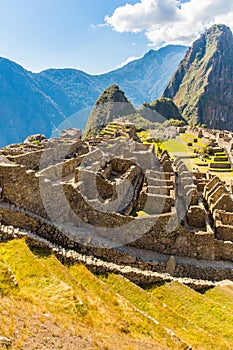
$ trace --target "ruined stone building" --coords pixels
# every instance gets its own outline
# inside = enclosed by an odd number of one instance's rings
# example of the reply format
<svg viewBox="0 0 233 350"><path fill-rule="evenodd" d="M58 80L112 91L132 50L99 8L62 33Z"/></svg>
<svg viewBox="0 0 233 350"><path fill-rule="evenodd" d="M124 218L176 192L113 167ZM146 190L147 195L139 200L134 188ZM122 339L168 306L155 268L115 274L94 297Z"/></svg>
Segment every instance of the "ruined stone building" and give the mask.
<svg viewBox="0 0 233 350"><path fill-rule="evenodd" d="M82 140L80 131L69 130L62 133L60 138L47 140L38 136L28 138L25 143L5 147L0 152L0 186L2 190L2 198L0 204L0 220L2 227L11 226L26 230L57 244L118 263L123 263L142 269L161 272L167 272L180 276L213 280L233 279L233 200L231 191L218 177L199 172L190 173L180 157L173 162L165 150L160 157L156 156L153 145L145 145L130 138L118 138L102 140ZM168 263L172 257L175 261L174 268L170 269Z"/></svg>

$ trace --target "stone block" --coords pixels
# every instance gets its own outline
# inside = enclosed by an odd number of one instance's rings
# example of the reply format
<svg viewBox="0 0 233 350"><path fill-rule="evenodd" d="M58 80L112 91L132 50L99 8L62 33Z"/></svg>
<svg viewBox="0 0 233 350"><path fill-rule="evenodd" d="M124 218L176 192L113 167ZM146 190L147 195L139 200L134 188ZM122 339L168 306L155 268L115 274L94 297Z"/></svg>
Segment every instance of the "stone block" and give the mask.
<svg viewBox="0 0 233 350"><path fill-rule="evenodd" d="M225 241L229 241L233 242L233 225L224 225L220 222L217 221L216 224L216 237L217 239Z"/></svg>
<svg viewBox="0 0 233 350"><path fill-rule="evenodd" d="M216 176L215 176L211 179L210 180L205 187L203 195L205 196L203 197L207 199L208 193L217 183L221 182L219 178Z"/></svg>
<svg viewBox="0 0 233 350"><path fill-rule="evenodd" d="M176 266L175 257L173 256L171 256L167 262L166 265L166 273L170 274L172 277L174 274Z"/></svg>
<svg viewBox="0 0 233 350"><path fill-rule="evenodd" d="M220 183L217 183L214 187L209 193L207 199L208 197L207 201L209 205L216 203L216 201L220 198L222 194L228 194L228 192L224 185Z"/></svg>
<svg viewBox="0 0 233 350"><path fill-rule="evenodd" d="M223 210L227 212L233 212L233 201L230 195L231 194L222 194L220 198L215 203L210 206L210 211L213 213L216 209Z"/></svg>
<svg viewBox="0 0 233 350"><path fill-rule="evenodd" d="M163 160L162 167L165 173L166 172L173 172L172 164L170 160L171 159L168 159L164 161Z"/></svg>
<svg viewBox="0 0 233 350"><path fill-rule="evenodd" d="M72 140L81 139L82 135L82 130L81 130L77 128L68 128L70 129L66 129L61 132L60 137L63 138Z"/></svg>
<svg viewBox="0 0 233 350"><path fill-rule="evenodd" d="M195 206L190 206L189 211L188 209L187 216L188 223L190 226L199 227L197 228L205 227L206 223L207 215L205 209L197 205L193 205Z"/></svg>

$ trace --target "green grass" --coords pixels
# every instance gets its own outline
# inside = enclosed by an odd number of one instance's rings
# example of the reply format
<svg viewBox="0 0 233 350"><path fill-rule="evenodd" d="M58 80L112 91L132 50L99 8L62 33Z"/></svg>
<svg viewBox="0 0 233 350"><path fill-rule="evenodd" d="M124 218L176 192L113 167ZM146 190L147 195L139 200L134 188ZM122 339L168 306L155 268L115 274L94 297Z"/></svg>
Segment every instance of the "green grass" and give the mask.
<svg viewBox="0 0 233 350"><path fill-rule="evenodd" d="M217 303L221 304L223 309L233 310L233 284L229 285L225 285L223 284L222 286L218 286L213 289L210 290L205 293L205 296Z"/></svg>
<svg viewBox="0 0 233 350"><path fill-rule="evenodd" d="M32 143L34 144L38 144L42 141L38 140L33 140Z"/></svg>
<svg viewBox="0 0 233 350"><path fill-rule="evenodd" d="M198 147L202 148L202 147L206 146L206 143L203 143L202 138L199 138L192 134L184 133L180 135L181 138L185 143L194 142L194 145L194 147ZM198 141L196 142L195 143L194 141L195 138Z"/></svg>
<svg viewBox="0 0 233 350"><path fill-rule="evenodd" d="M228 346L228 339L230 339L232 332L232 325L231 304L227 304L226 308L222 309L226 311L225 315L221 315L222 306L220 302L219 304L212 300L176 282L171 283L149 288L148 291L142 289L134 285L120 276L110 274L102 280L109 285L116 292L123 296L133 304L136 308L157 320L160 325L170 329L186 344L192 345L193 349L231 349ZM224 319L224 326L226 326L226 332L221 335L221 328L220 324L222 319ZM207 326L205 323L206 321L210 322Z"/></svg>
<svg viewBox="0 0 233 350"><path fill-rule="evenodd" d="M182 152L183 153L188 153L188 149L187 148L183 143L176 140L167 140L169 141L164 141L163 144L165 148L170 153Z"/></svg>
<svg viewBox="0 0 233 350"><path fill-rule="evenodd" d="M205 167L209 165L207 164L209 163L201 161L197 161L196 163L195 161L195 165L202 167L204 167L205 165Z"/></svg>
<svg viewBox="0 0 233 350"><path fill-rule="evenodd" d="M175 282L159 287L149 288L151 295L157 298L175 311L176 311L179 316L188 318L190 322L196 325L207 333L208 344L203 344L203 348L208 347L215 349L232 349L233 329L233 319L232 308L226 307L225 308L219 298L219 302L208 297L209 295L213 295L214 291L210 291L203 295L199 294L192 290L180 284ZM214 341L215 345L210 345L209 340Z"/></svg>
<svg viewBox="0 0 233 350"><path fill-rule="evenodd" d="M141 132L137 132L137 134L141 140L142 142L149 138L151 138L151 136L149 132L150 131L139 131Z"/></svg>
<svg viewBox="0 0 233 350"><path fill-rule="evenodd" d="M64 266L52 255L42 249L30 250L23 239L0 244L1 262L0 266L1 278L1 289L5 295L9 295L9 299L0 300L0 312L1 318L0 333L14 340L16 328L22 336L15 343L15 349L23 348L22 344L33 331L30 327L32 315L35 311L37 315L49 314L51 318L54 318L61 329L59 336L63 337L63 323L66 330L75 328L74 332L84 334L89 332L96 343L102 343L95 348L111 349L115 346L119 349L135 349L134 344L140 342L142 348L149 349L157 349L165 347L172 349L182 349L183 347L178 346L171 336L167 335L166 331L163 327L157 326L154 322L143 315L136 312L133 306L123 297L115 293L112 289L97 278L82 265ZM11 286L9 279L5 277L6 265L10 267L19 284L17 290ZM19 316L26 321L18 324L16 320ZM3 315L2 311L7 308L9 312ZM37 323L42 321L36 319Z"/></svg>
<svg viewBox="0 0 233 350"><path fill-rule="evenodd" d="M14 349L23 349L25 341L32 336L36 337L39 324L45 324L46 314L53 322L49 327L56 325L61 339L67 331L80 336L89 335L96 345L93 349L152 349L156 350L169 349L187 349L187 345L192 346L193 350L204 350L231 349L233 333L233 316L231 311L233 306L233 287L226 286L214 288L202 295L176 282L153 286L142 289L120 276L112 274L96 277L83 264L77 264L70 266L64 266L48 251L37 248L29 249L24 240L14 240L7 243L0 243L0 314L1 318L0 327L0 333L14 340ZM8 266L18 282L18 287L14 286ZM48 327L48 333L55 331Z"/></svg>
<svg viewBox="0 0 233 350"><path fill-rule="evenodd" d="M76 313L76 316L82 315L84 306L77 307L76 297L75 297L72 289L62 281L58 279L44 266L40 262L27 247L23 240L19 240L17 241L12 241L4 245L0 245L0 252L8 265L9 265L14 274L19 285L19 289L18 296L39 306L46 306L51 312L62 313Z"/></svg>
<svg viewBox="0 0 233 350"><path fill-rule="evenodd" d="M138 211L137 214L139 216L146 216L150 215L146 212L142 210L140 211Z"/></svg>
<svg viewBox="0 0 233 350"><path fill-rule="evenodd" d="M17 287L15 286L11 277L11 274L9 270L7 265L0 255L0 297L4 295L8 295L17 291Z"/></svg>
<svg viewBox="0 0 233 350"><path fill-rule="evenodd" d="M209 163L214 164L220 164L218 163L223 164L230 164L228 160L224 161L218 161L210 160Z"/></svg>
<svg viewBox="0 0 233 350"><path fill-rule="evenodd" d="M183 160L189 170L191 171L195 168L200 168L198 169L202 172L210 171L212 174L216 173L222 174L221 179L223 180L227 179L227 181L232 179L233 174L232 169L228 168L219 169L211 168L209 167L209 163L214 161L209 158L206 162L199 160L194 152L198 150L199 153L207 144L203 143L201 138L197 138L198 142L193 145L196 145L191 147L187 146L187 142L193 142L193 139L197 137L191 134L186 133L182 134L174 140L169 140L159 143L154 143L155 150L158 150L158 146L162 151L166 149L170 154L171 158L175 158L177 156L184 156ZM144 144L150 143L146 141L150 136L149 131L138 132L138 135ZM215 156L219 155L224 156L226 152L216 152ZM229 161L226 161L225 164L229 164Z"/></svg>

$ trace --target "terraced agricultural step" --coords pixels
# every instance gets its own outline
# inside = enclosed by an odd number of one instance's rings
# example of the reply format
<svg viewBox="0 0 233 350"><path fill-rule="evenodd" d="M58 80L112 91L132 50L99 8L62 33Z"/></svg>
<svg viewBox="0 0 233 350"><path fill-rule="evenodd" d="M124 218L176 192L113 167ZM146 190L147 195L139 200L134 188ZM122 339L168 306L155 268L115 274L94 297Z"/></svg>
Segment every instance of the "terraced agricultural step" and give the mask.
<svg viewBox="0 0 233 350"><path fill-rule="evenodd" d="M174 334L194 349L210 349L221 348L222 344L217 335L205 326L201 327L196 322L192 322L187 312L181 315L177 306L176 300L185 299L191 294L196 296L197 300L202 300L204 308L206 297L196 292L185 286L181 285L177 282L173 282L152 288L151 287L152 293L150 293L150 289L147 291L133 284L122 277L117 275L112 274L103 278L103 281L109 285L113 290L123 296L133 304L137 308L146 314L156 319L164 327L173 331ZM180 294L177 293L176 297L172 299L169 305L162 300L153 293L154 290L158 291L163 288L171 289L173 285L180 286ZM216 305L207 299L207 303L214 307ZM205 342L207 338L209 342ZM194 306L195 302L191 305ZM229 329L229 335L231 332Z"/></svg>
<svg viewBox="0 0 233 350"><path fill-rule="evenodd" d="M70 265L77 263L82 263L92 272L96 274L103 274L109 272L113 272L123 276L137 284L141 284L176 281L183 283L195 289L211 288L215 286L215 282L204 280L197 280L190 278L186 278L172 277L171 275L164 273L160 273L128 266L129 265L119 265L115 263L108 262L92 257L94 256L83 255L71 249L66 249L51 242L30 232L24 231L10 227L10 230L4 225L4 235L10 239L19 238L26 238L29 245L51 250L51 251L62 263Z"/></svg>

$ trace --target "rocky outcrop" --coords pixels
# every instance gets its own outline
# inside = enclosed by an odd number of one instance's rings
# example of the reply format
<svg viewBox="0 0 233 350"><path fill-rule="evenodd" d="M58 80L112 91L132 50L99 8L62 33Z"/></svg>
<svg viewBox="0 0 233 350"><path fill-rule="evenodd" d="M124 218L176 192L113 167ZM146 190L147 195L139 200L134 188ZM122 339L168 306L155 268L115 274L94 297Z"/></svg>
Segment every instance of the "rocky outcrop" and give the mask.
<svg viewBox="0 0 233 350"><path fill-rule="evenodd" d="M214 25L205 32L192 46L187 52L185 57L181 62L177 70L163 94L164 97L174 98L174 101L179 108L184 118L193 123L205 123L208 127L218 129L226 129L233 130L233 108L232 104L233 94L233 38L231 30L226 25Z"/></svg>
<svg viewBox="0 0 233 350"><path fill-rule="evenodd" d="M166 120L173 119L177 120L184 121L184 120L181 115L178 108L175 104L171 98L159 98L151 103L145 102L138 111L138 112L142 117L147 119L153 122L157 122L162 123Z"/></svg>
<svg viewBox="0 0 233 350"><path fill-rule="evenodd" d="M98 98L90 115L88 120L85 134L87 135L92 130L97 128L101 129L116 118L122 117L136 113L136 111L132 104L129 102L124 93L117 85L112 85L104 91Z"/></svg>

